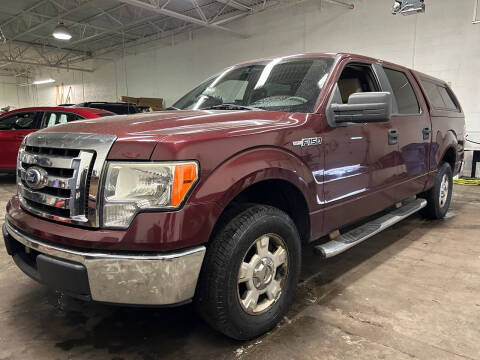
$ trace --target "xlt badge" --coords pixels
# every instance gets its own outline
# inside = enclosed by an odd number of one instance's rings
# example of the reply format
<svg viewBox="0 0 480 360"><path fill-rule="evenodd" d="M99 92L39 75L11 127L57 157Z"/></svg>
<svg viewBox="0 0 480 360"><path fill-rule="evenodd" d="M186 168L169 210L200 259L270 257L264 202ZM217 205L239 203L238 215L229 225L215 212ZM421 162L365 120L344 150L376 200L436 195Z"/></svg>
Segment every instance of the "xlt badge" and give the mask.
<svg viewBox="0 0 480 360"><path fill-rule="evenodd" d="M322 142L322 137L313 137L311 138L305 138L297 141L293 141L293 146L299 146L303 147L305 146L320 145Z"/></svg>

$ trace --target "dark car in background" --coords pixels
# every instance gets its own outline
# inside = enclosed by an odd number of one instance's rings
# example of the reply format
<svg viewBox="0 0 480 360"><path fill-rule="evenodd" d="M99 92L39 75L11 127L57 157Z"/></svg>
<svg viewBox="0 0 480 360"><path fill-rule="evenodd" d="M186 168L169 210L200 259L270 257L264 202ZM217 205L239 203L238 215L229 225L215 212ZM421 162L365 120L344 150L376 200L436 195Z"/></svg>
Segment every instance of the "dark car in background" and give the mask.
<svg viewBox="0 0 480 360"><path fill-rule="evenodd" d="M14 171L16 167L17 156L18 150L25 136L40 129L47 128L56 125L82 119L89 119L107 116L115 115L114 113L100 109L77 107L28 107L14 110L0 115L0 147L2 150L2 156L0 156L0 171Z"/></svg>
<svg viewBox="0 0 480 360"><path fill-rule="evenodd" d="M77 107L87 107L101 109L112 112L119 115L132 114L140 113L145 111L144 107L140 107L135 104L123 102L86 102L75 105Z"/></svg>

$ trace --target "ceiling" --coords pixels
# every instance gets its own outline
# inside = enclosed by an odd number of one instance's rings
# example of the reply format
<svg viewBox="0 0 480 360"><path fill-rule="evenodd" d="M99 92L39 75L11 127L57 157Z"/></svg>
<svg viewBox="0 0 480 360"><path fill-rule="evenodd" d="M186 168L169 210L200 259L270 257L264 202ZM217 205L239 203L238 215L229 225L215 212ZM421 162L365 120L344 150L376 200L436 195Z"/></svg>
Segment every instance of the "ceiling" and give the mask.
<svg viewBox="0 0 480 360"><path fill-rule="evenodd" d="M55 68L85 71L93 71L88 66L87 60L98 58L110 52L146 42L171 37L180 33L204 28L229 34L233 37L243 37L247 35L228 29L228 23L289 0L1 0L0 7L0 75L15 75L30 74L41 68ZM60 20L65 24L74 37L69 41L56 40L52 36L52 32Z"/></svg>

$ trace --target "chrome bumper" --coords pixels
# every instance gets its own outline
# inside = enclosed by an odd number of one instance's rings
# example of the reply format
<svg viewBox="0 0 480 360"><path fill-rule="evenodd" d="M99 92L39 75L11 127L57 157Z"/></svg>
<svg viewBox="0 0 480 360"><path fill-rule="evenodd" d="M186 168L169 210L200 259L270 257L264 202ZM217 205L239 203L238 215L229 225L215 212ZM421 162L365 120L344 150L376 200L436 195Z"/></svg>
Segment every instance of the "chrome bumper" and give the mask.
<svg viewBox="0 0 480 360"><path fill-rule="evenodd" d="M193 298L206 248L201 246L167 254L149 254L135 255L112 254L92 251L91 252L68 249L55 245L46 244L23 233L14 228L5 220L6 230L9 235L26 247L51 257L78 263L84 265L87 271L91 298L96 301L125 304L152 305L164 305L180 303Z"/></svg>

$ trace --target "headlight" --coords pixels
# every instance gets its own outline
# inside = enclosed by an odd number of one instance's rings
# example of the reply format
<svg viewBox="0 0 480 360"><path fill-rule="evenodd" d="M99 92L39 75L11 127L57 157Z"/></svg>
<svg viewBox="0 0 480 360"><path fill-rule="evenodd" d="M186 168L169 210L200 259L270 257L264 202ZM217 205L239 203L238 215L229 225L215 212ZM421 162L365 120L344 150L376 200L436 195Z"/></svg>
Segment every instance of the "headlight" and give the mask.
<svg viewBox="0 0 480 360"><path fill-rule="evenodd" d="M147 209L174 209L179 207L187 194L198 179L198 166L196 162L147 163L133 162L108 162L103 200L103 226L110 227L126 228L137 212Z"/></svg>

